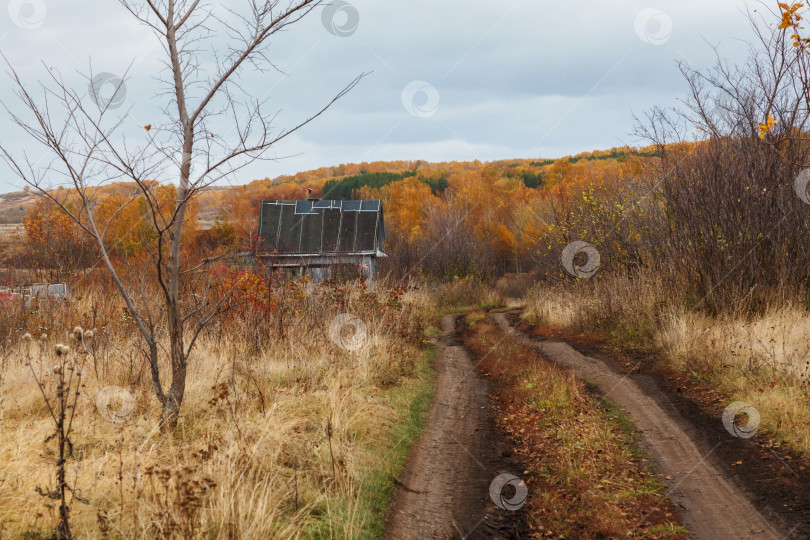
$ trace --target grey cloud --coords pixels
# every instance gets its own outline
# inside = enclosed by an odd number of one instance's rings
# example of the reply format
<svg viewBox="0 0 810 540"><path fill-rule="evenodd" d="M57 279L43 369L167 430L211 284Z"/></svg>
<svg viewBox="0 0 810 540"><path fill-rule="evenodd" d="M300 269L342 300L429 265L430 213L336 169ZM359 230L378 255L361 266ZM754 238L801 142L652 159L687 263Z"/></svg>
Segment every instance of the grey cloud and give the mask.
<svg viewBox="0 0 810 540"><path fill-rule="evenodd" d="M349 0L359 14L359 27L348 37L337 37L324 28L319 12L274 40L268 53L284 73L245 71L239 82L251 96L268 99L267 110L279 110L278 128L291 125L319 108L358 73L373 71L354 91L321 118L278 146L273 155L297 157L250 166L237 181L294 172L312 167L372 159L429 159L434 160L497 159L516 157L557 156L630 142L633 114L656 104L671 105L685 88L674 62L683 58L698 66L711 64L713 52L704 39L721 44L721 52L733 61L742 59L746 51L735 39L751 36L740 0L620 1L589 0L575 3L533 0L494 2L451 0L435 1ZM155 95L163 89L153 79L161 67L162 50L152 34L136 22L117 3L89 0L79 4L46 0L47 13L41 28L22 30L0 11L0 48L29 82L43 78L41 59L80 85L76 70L86 72L91 57L96 70L120 74L135 59L127 89L127 105L133 108L126 132L130 137L141 136L144 123L155 123L167 98ZM434 115L424 119L410 115L401 104L401 91L411 80L425 80L437 89L441 102ZM637 14L648 8L662 9L673 23L670 38L660 47L643 42L633 28ZM30 151L32 145L22 142L6 118L0 119L0 140ZM12 108L16 105L5 84L0 86L0 98ZM0 178L0 190L14 189L6 170ZM214 48L221 44L216 35L207 43ZM230 127L213 124L225 134Z"/></svg>

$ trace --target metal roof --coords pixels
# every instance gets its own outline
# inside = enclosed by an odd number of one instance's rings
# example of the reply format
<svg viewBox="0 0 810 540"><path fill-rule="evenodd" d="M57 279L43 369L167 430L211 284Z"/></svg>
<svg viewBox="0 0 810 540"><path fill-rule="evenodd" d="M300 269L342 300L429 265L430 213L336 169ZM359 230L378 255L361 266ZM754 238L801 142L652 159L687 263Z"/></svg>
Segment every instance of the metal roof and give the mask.
<svg viewBox="0 0 810 540"><path fill-rule="evenodd" d="M259 229L260 250L281 255L294 254L322 255L327 254L381 254L385 237L383 210L381 200L315 200L283 201L262 201Z"/></svg>

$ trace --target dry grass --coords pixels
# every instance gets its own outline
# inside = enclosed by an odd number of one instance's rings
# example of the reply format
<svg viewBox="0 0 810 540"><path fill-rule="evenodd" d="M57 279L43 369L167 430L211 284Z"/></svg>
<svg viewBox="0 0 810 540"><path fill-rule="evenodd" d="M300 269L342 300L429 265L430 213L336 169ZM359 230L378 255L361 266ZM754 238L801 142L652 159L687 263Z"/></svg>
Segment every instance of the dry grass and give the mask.
<svg viewBox="0 0 810 540"><path fill-rule="evenodd" d="M687 372L697 381L706 382L727 396L729 401L744 401L755 405L762 418L760 429L779 442L784 442L806 455L810 455L810 346L806 337L810 334L810 314L802 307L783 301L765 303L760 314L731 314L712 316L690 307L698 301L666 290L652 275L635 278L606 276L600 279L549 289L536 288L529 296L524 317L530 324L546 324L585 333L594 333L605 336L621 349L655 354L660 366L669 370Z"/></svg>
<svg viewBox="0 0 810 540"><path fill-rule="evenodd" d="M109 322L99 334L96 355L75 356L84 366L85 384L76 413L73 435L74 457L68 464L69 480L89 503L73 502L71 520L78 538L229 538L364 537L379 527L382 500L368 489L382 470L389 478L415 433L406 431L400 440L392 440L392 430L406 421L413 400L425 392L424 358L420 345L427 322L434 316L427 294L412 291L394 303L382 287L373 300L360 287L348 286L338 293L310 291L286 317L284 337L274 336L269 345L256 351L234 324L202 339L192 356L179 430L167 435L158 429L159 405L131 337L126 321ZM0 379L0 521L0 535L47 538L55 522L52 505L35 492L35 486L50 486L54 477L53 444L44 440L53 428L27 363L26 344L11 345ZM30 345L31 366L43 375L50 393L48 371L53 361L50 349L62 333L102 300L90 294L66 307L46 340ZM328 324L339 310L356 314L365 321L369 333L365 345L356 352L346 351L327 339ZM135 412L121 425L100 416L94 401L102 387L121 386L136 396ZM96 376L94 362L102 366Z"/></svg>
<svg viewBox="0 0 810 540"><path fill-rule="evenodd" d="M473 276L461 278L456 278L452 281L438 286L438 301L443 309L456 312L462 312L474 308L487 308L502 305L503 301L502 295L492 287L478 278Z"/></svg>
<svg viewBox="0 0 810 540"><path fill-rule="evenodd" d="M24 232L21 224L0 224L0 252L5 252L7 249L15 244L21 243L24 239Z"/></svg>
<svg viewBox="0 0 810 540"><path fill-rule="evenodd" d="M779 441L785 441L805 455L810 455L810 355L810 345L807 338L810 333L810 315L806 311L790 307L772 308L752 320L730 317L710 318L705 315L687 312L673 313L663 319L660 330L656 334L656 340L671 368L689 372L701 379L705 379L731 398L754 404L762 416L761 427Z"/></svg>

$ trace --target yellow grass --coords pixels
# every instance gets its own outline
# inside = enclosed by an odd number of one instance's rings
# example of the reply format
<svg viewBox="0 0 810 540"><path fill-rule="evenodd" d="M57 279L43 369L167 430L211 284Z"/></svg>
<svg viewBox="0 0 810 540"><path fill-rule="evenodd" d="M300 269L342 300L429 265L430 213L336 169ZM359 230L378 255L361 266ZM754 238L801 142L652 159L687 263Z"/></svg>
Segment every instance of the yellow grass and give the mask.
<svg viewBox="0 0 810 540"><path fill-rule="evenodd" d="M785 442L806 455L810 455L810 341L810 313L802 307L781 302L767 308L760 315L731 315L711 316L677 304L676 295L664 290L654 276L641 276L636 279L605 276L600 279L551 289L537 288L530 293L524 318L531 323L542 323L564 327L578 332L607 334L615 344L622 348L652 352L662 366L672 370L688 372L698 381L707 382L728 396L729 401L737 400L752 403L761 415L760 430L778 442Z"/></svg>
<svg viewBox="0 0 810 540"><path fill-rule="evenodd" d="M672 314L665 318L656 338L671 367L682 370L689 370L706 378L725 393L736 399L754 404L762 417L762 428L810 456L810 344L807 337L810 333L810 313L791 307L772 308L751 321L732 317L711 318L695 313Z"/></svg>
<svg viewBox="0 0 810 540"><path fill-rule="evenodd" d="M83 363L84 382L71 437L75 456L68 464L69 481L89 503L73 502L71 519L77 538L153 538L157 537L242 538L353 537L368 533L368 522L375 519L362 492L366 476L387 465L391 426L403 421L403 412L390 397L418 379L419 343L402 335L403 327L422 328L432 315L426 294L409 292L400 308L362 310L359 287L349 287L344 300L355 306L368 327L368 338L362 349L351 353L328 340L327 327L338 307L312 293L315 307L309 315L299 314L286 322L286 336L260 352L248 354L249 347L239 335L202 339L191 358L180 426L174 434L163 434L157 426L159 409L146 368L137 363L131 374L128 356L135 344L122 339L98 378L89 359L71 352L71 359ZM49 349L58 339L49 338L46 343L17 344L5 361L0 393L0 536L47 537L55 525L54 503L37 494L34 488L54 486L54 442L44 442L54 428L26 359L43 378L46 394L54 395L50 369L56 360ZM100 415L94 401L102 387L122 386L136 396L137 406L131 417L119 426ZM86 297L72 306L78 313L89 308L92 300ZM322 319L312 324L313 313Z"/></svg>

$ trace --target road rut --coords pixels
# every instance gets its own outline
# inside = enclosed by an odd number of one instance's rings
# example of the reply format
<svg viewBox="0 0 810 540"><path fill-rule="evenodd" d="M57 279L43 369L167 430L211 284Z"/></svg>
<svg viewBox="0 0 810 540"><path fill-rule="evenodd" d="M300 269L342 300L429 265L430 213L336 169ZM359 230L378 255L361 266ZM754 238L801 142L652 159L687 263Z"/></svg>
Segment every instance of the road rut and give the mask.
<svg viewBox="0 0 810 540"><path fill-rule="evenodd" d="M689 434L689 424L668 401L666 396L649 397L634 379L613 370L601 360L582 355L568 344L560 341L531 339L512 328L504 314L498 313L493 317L502 330L512 333L551 360L574 371L579 377L588 379L598 386L600 392L623 408L641 433L643 442L662 475L672 479L663 481L669 489L668 498L682 508L682 521L696 539L774 539L785 537L749 501L743 492L711 463L711 452L701 452Z"/></svg>
<svg viewBox="0 0 810 540"><path fill-rule="evenodd" d="M495 426L493 406L490 400L488 382L478 375L464 347L453 344L456 316L447 315L442 318L442 334L437 341L436 391L425 430L411 452L395 491L391 510L386 525L386 538L393 540L444 538L524 538L520 514L498 509L489 498L489 483L500 473L520 473L519 466L511 462L508 446L499 435Z"/></svg>

